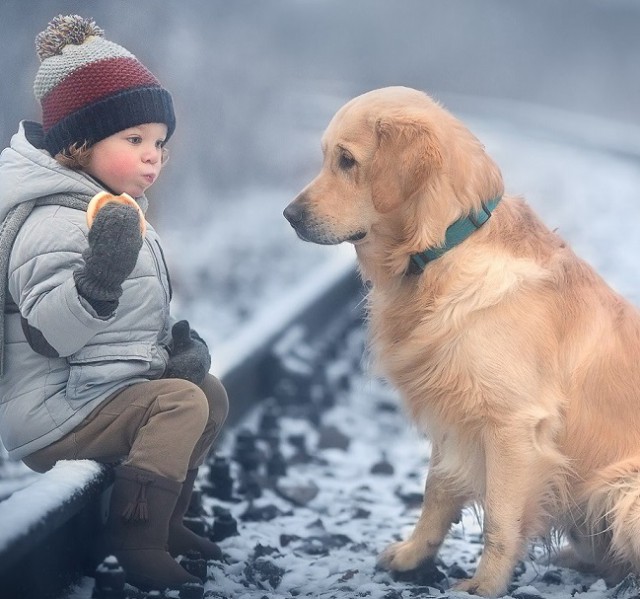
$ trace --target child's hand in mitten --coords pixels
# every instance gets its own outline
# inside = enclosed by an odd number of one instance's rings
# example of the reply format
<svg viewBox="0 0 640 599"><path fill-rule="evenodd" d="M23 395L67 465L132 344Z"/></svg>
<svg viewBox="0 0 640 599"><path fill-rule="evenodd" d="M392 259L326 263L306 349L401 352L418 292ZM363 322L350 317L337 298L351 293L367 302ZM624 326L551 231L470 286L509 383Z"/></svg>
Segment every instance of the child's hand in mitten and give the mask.
<svg viewBox="0 0 640 599"><path fill-rule="evenodd" d="M74 277L79 294L90 302L98 311L98 306L110 308L105 313L113 312L117 306L118 300L122 294L122 284L134 269L143 242L139 213L136 209L130 206L111 202L101 208L95 217L88 235L89 246L83 253L85 265L74 272Z"/></svg>
<svg viewBox="0 0 640 599"><path fill-rule="evenodd" d="M169 348L169 361L164 376L166 378L180 378L188 380L200 386L211 366L211 357L207 345L197 333L190 328L188 321L182 320L173 325L172 331L172 341Z"/></svg>

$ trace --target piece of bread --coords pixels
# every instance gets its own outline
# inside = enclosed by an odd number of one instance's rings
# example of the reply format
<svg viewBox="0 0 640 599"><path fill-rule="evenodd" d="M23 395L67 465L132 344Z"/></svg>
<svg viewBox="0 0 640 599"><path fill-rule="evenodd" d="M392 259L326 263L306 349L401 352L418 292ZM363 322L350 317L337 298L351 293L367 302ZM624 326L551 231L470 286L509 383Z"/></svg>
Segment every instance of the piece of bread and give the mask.
<svg viewBox="0 0 640 599"><path fill-rule="evenodd" d="M143 238L146 232L146 221L143 213L139 205L132 197L125 193L118 195L114 195L106 191L102 191L95 195L88 204L86 216L88 226L90 229L97 213L106 203L113 202L129 205L133 207L138 211L140 219L140 227Z"/></svg>

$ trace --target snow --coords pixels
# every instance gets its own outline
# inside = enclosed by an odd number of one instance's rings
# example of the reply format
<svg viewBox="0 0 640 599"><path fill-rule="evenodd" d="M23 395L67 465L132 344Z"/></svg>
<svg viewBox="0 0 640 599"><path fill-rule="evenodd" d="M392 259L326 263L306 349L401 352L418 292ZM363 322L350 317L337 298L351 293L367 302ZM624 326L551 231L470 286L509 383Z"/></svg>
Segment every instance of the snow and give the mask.
<svg viewBox="0 0 640 599"><path fill-rule="evenodd" d="M91 460L77 460L75 461L60 461L48 472L39 476L30 484L14 493L0 504L2 508L0 512L0 551L4 550L16 539L24 535L25 531L31 531L45 520L47 516L74 497L80 489L94 480L103 472L104 467Z"/></svg>
<svg viewBox="0 0 640 599"><path fill-rule="evenodd" d="M429 447L399 411L379 408L399 403L394 391L365 372L353 374L350 389L336 392L337 405L323 415L323 424L333 424L352 439L348 450L327 449L315 451L323 460L289 468L287 482L316 483L319 494L305 507L296 507L269 489L255 502L255 506L275 505L283 514L267 522L239 522L240 535L220 542L231 563L223 568L210 563L207 590L229 598L310 597L344 599L361 596L376 599L415 596L416 584L393 581L388 573L376 570L376 556L389 542L408 535L418 515L418 507L399 498L421 495L428 464ZM636 304L640 304L637 258L640 254L640 237L635 230L640 219L640 152L638 131L611 123L510 103L453 98L449 107L467 122L502 169L508 192L524 195L551 228L559 228L560 234L613 285ZM260 190L242 197L229 197L224 211L203 219L197 231L161 231L178 276L175 306L206 339L212 340L214 371L225 373L247 352L255 338L268 336L311 295L353 267L352 248L322 248L299 241L280 213L298 189ZM538 594L548 599L576 598L605 599L613 592L599 579L550 566L542 547L533 547L511 596ZM457 564L467 571L475 566L481 546L478 518L468 511L447 537L440 556L447 567ZM97 472L89 463L60 463L49 475L65 482L64 488L47 488L47 475L40 476L32 488L45 490L29 497L29 511L38 514ZM275 549L261 558L284 571L276 587L258 578L246 587L245 565L253 558L257 544ZM32 525L30 520L12 517L24 502L17 493L0 508L0 539ZM318 443L318 430L305 420L285 418L280 422L284 450L294 451L286 439L296 433L304 434L311 449ZM372 475L369 470L384 454L395 470L392 475ZM92 579L85 579L67 599L86 599L91 596ZM468 594L420 587L421 596L461 598ZM328 552L314 554L328 534L337 544ZM239 519L249 505L244 501L227 505ZM11 481L18 476L14 465L5 463L0 470L0 477L11 469ZM301 537L282 547L282 534ZM249 415L243 426L255 426L256 413ZM560 583L548 582L547 572L554 572ZM331 367L351 369L351 364L337 363ZM208 509L220 501L205 499ZM339 546L339 534L350 539ZM220 454L232 449L223 445Z"/></svg>

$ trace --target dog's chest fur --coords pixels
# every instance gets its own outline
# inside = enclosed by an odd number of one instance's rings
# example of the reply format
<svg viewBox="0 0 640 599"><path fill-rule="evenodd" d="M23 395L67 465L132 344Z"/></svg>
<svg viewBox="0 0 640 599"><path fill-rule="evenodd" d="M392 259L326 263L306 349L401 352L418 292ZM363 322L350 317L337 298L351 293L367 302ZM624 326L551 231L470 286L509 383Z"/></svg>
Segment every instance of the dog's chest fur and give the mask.
<svg viewBox="0 0 640 599"><path fill-rule="evenodd" d="M494 253L488 256L478 252L465 256L463 249L447 263L420 276L425 278L417 281L406 281L394 287L373 288L369 297L369 318L372 341L377 366L401 392L414 421L428 428L448 429L485 422L496 411L503 408L500 393L495 393L495 369L500 367L503 357L499 355L506 344L516 344L518 340L494 334L492 339L487 338L489 329L499 330L501 304L512 301L522 289L547 277L548 273L532 261ZM440 269L447 269L447 277L441 276ZM453 259L465 266L452 266Z"/></svg>
<svg viewBox="0 0 640 599"><path fill-rule="evenodd" d="M514 343L510 351L518 351L515 342L505 338L497 339L488 332L499 322L502 302L511 302L525 281L544 279L545 273L532 262L494 255L486 259L479 253L475 259L466 259L466 266L453 275L449 271L446 285L439 284L437 274L433 273L434 281L425 280L408 282L393 289L377 290L374 285L369 297L369 319L372 347L377 367L399 390L411 419L439 449L442 459L438 468L456 480L461 490L479 499L484 495L484 466L483 427L514 412L509 394L502 393L500 369L506 344Z"/></svg>

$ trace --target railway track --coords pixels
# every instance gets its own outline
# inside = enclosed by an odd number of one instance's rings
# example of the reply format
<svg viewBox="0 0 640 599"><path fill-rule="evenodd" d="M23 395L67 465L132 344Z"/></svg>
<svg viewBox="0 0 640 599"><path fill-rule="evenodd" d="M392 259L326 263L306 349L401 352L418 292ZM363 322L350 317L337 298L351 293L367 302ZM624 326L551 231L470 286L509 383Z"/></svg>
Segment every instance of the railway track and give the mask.
<svg viewBox="0 0 640 599"><path fill-rule="evenodd" d="M290 400L304 394L307 407L314 403L308 399L313 377L296 369L296 348L303 345L316 353L313 359L305 358L306 366L324 358L343 331L360 323L361 284L352 261L342 260L325 265L297 287L287 290L279 306L266 307L227 344L214 349L213 363L216 374L222 378L230 398L230 411L226 429L239 426L261 399L278 394ZM105 493L113 480L110 468L85 460L58 463L53 469L0 503L0 596L4 599L56 599L65 597L70 585L96 569L91 553L91 542L99 532L106 515Z"/></svg>

